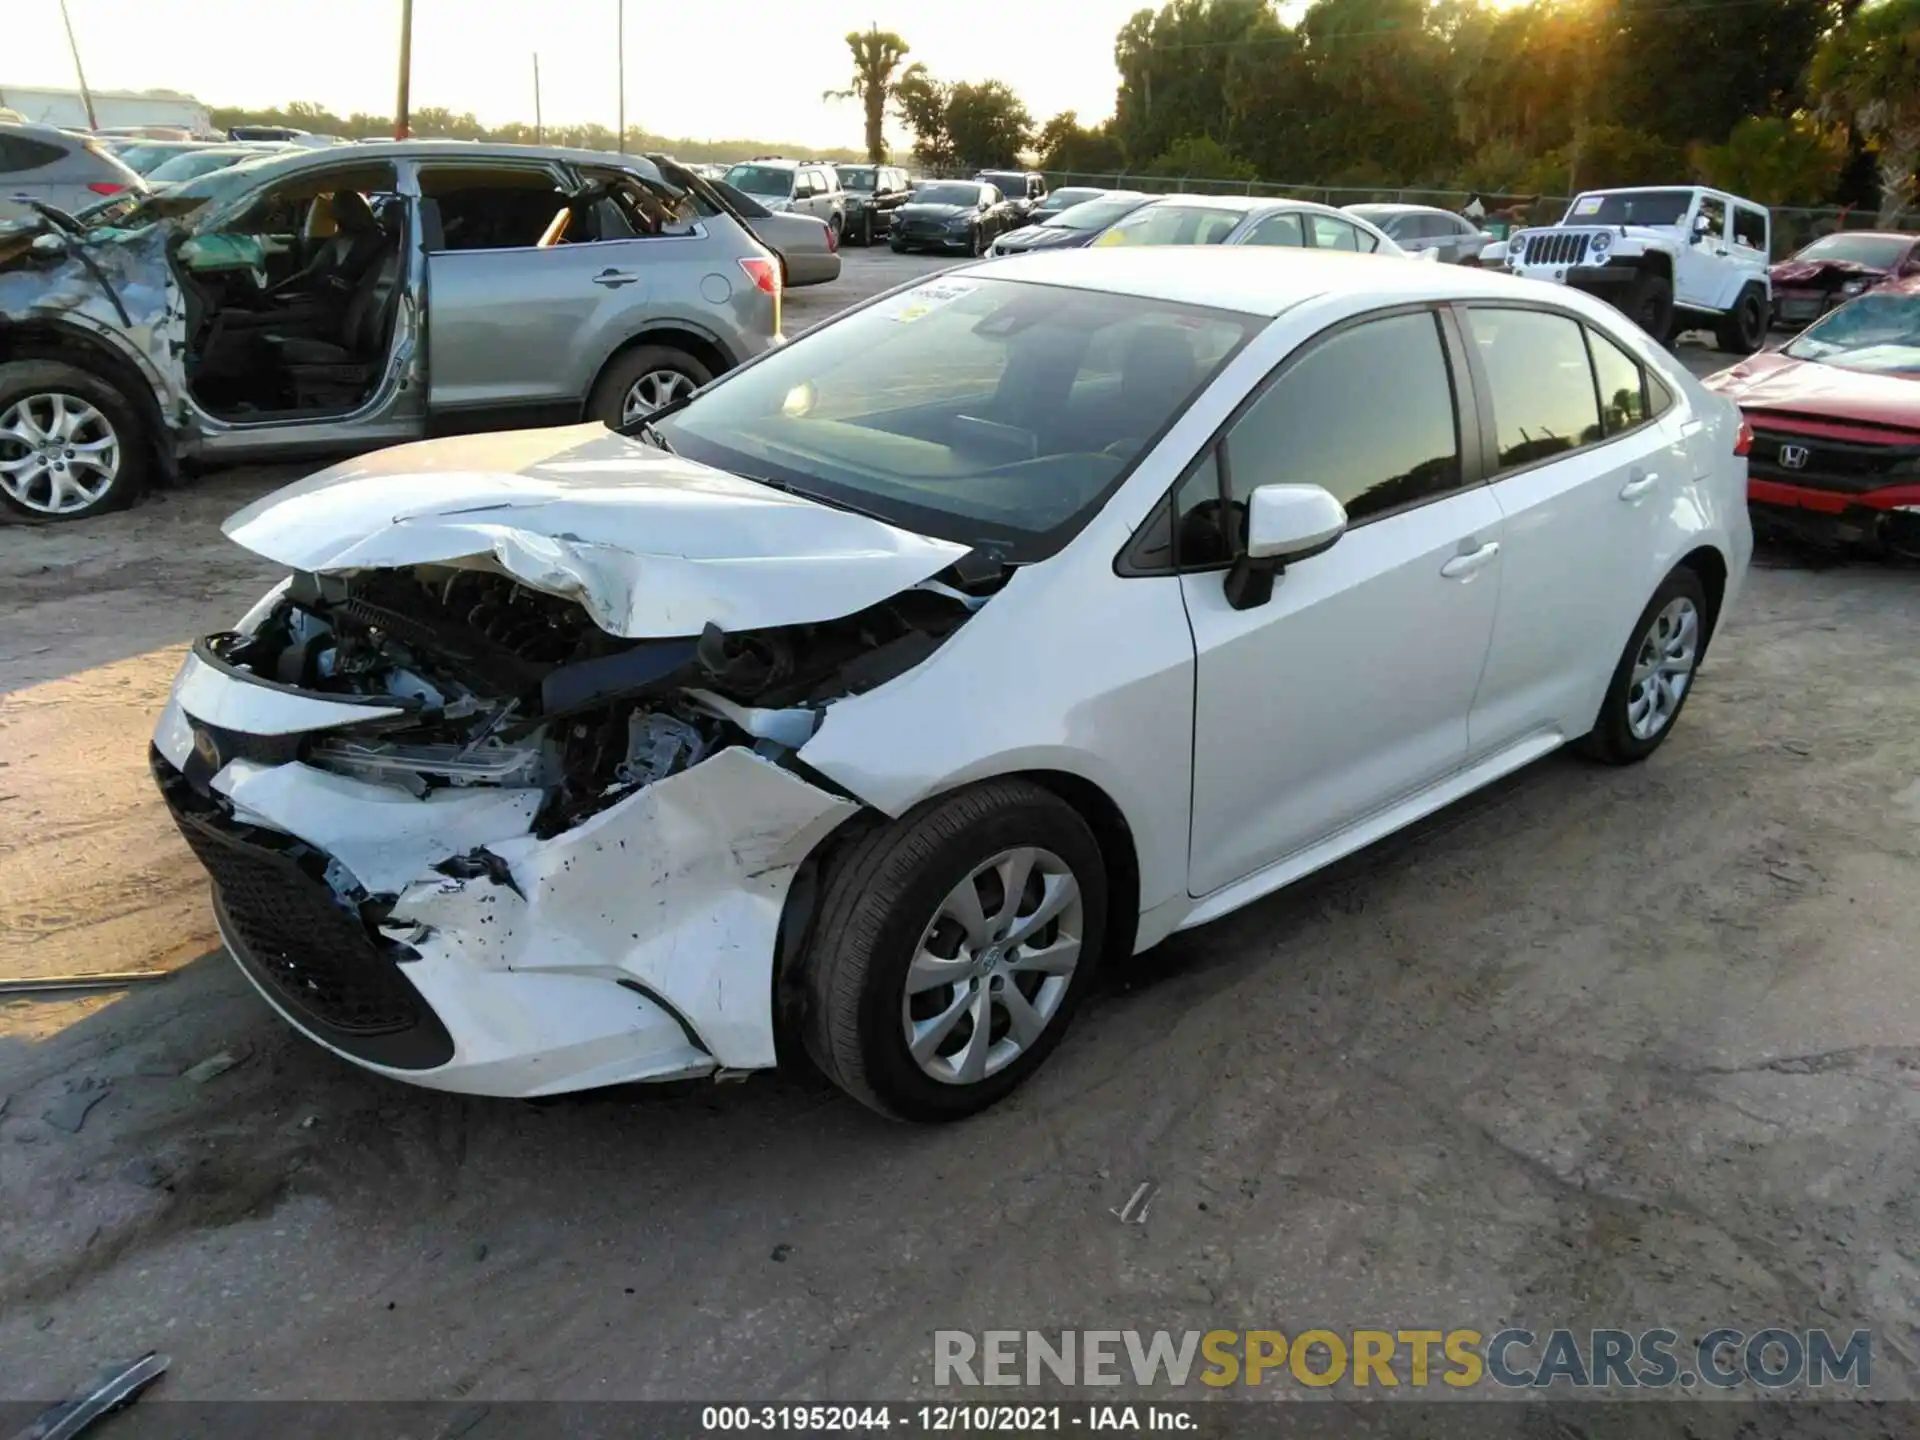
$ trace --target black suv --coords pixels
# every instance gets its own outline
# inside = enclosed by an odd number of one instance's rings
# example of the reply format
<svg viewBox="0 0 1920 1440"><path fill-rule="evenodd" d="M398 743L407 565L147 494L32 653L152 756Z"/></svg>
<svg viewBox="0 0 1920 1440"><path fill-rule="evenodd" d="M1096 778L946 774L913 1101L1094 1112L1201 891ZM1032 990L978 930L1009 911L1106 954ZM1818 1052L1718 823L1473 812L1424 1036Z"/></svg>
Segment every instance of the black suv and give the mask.
<svg viewBox="0 0 1920 1440"><path fill-rule="evenodd" d="M907 201L913 185L903 167L844 164L835 165L844 192L846 205L844 234L848 243L869 246L890 230L894 211Z"/></svg>
<svg viewBox="0 0 1920 1440"><path fill-rule="evenodd" d="M1023 223L1047 196L1048 190L1044 176L1040 173L998 170L981 171L973 178L979 182L993 185L1015 208Z"/></svg>

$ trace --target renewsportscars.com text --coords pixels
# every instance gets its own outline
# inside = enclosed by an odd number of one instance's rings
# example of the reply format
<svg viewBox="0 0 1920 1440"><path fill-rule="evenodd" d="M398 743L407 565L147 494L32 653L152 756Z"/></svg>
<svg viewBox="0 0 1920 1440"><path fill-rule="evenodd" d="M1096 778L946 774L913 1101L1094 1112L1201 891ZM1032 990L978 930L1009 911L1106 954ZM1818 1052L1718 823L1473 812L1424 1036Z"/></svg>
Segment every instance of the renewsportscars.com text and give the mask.
<svg viewBox="0 0 1920 1440"><path fill-rule="evenodd" d="M935 1386L1094 1386L1181 1387L1194 1380L1211 1387L1292 1384L1320 1388L1346 1383L1357 1388L1476 1387L1586 1390L1824 1386L1868 1387L1871 1382L1871 1335L1862 1329L1836 1338L1824 1330L1765 1328L1750 1332L1723 1326L1687 1339L1670 1329L1525 1330L1411 1329L1196 1331L935 1331Z"/></svg>

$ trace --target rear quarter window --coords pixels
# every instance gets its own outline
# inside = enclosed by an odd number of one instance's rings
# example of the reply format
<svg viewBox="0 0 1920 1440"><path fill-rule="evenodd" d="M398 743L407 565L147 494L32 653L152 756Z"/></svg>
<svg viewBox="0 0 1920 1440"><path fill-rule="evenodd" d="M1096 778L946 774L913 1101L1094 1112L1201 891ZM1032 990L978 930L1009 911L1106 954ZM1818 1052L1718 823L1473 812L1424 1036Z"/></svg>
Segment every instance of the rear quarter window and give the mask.
<svg viewBox="0 0 1920 1440"><path fill-rule="evenodd" d="M58 145L21 136L0 136L0 174L18 173L44 168L64 158L67 152Z"/></svg>

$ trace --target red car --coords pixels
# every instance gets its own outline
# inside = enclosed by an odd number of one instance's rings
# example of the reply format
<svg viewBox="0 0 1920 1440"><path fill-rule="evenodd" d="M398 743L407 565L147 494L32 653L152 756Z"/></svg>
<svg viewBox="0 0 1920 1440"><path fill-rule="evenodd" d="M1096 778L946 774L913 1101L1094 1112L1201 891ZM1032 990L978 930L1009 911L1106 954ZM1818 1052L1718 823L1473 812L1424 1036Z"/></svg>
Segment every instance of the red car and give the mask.
<svg viewBox="0 0 1920 1440"><path fill-rule="evenodd" d="M1863 545L1920 559L1920 279L1892 279L1834 310L1779 350L1761 352L1707 379L1705 384L1739 403L1755 435L1749 457L1749 504L1757 533L1794 536L1831 546Z"/></svg>
<svg viewBox="0 0 1920 1440"><path fill-rule="evenodd" d="M1821 238L1770 268L1773 322L1787 328L1798 328L1819 318L1847 300L1888 280L1920 275L1920 236L1900 232L1838 232Z"/></svg>

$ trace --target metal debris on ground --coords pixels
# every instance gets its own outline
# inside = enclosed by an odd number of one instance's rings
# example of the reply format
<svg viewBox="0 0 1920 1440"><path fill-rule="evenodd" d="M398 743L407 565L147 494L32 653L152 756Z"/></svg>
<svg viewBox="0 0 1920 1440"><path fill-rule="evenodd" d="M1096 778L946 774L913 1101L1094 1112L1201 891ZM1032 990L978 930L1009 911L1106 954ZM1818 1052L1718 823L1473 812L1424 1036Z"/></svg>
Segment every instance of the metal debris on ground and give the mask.
<svg viewBox="0 0 1920 1440"><path fill-rule="evenodd" d="M225 1073L240 1063L240 1058L229 1052L223 1051L205 1059L188 1069L183 1077L196 1084L203 1084Z"/></svg>
<svg viewBox="0 0 1920 1440"><path fill-rule="evenodd" d="M0 978L0 995L119 989L170 979L175 971L145 971L40 977L14 977Z"/></svg>
<svg viewBox="0 0 1920 1440"><path fill-rule="evenodd" d="M1144 1224L1147 1218L1149 1208L1159 1188L1156 1182L1147 1179L1139 1184L1123 1207L1109 1210L1123 1223Z"/></svg>
<svg viewBox="0 0 1920 1440"><path fill-rule="evenodd" d="M133 1361L106 1368L85 1388L41 1414L34 1422L16 1436L14 1440L70 1440L100 1419L134 1400L144 1389L162 1376L170 1365L170 1357L150 1352Z"/></svg>

